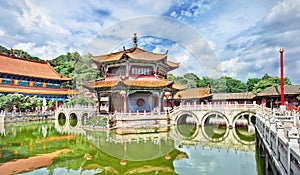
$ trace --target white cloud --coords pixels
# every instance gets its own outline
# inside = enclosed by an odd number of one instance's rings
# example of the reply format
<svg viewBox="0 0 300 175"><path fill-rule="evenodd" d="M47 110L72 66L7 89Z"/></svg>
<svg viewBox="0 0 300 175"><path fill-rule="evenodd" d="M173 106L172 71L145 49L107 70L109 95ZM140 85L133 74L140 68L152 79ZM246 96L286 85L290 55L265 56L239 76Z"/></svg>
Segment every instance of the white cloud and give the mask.
<svg viewBox="0 0 300 175"><path fill-rule="evenodd" d="M149 38L139 40L139 47L153 42L153 51L162 53L169 49L169 59L184 61L177 72L194 71L201 75L207 71L209 75L216 70L220 71L219 64L219 59L226 74L242 79L255 76L260 77L267 72L277 76L278 47L283 46L286 50L285 54L286 76L291 76L294 82L300 82L296 75L298 69L295 65L300 65L298 57L299 51L297 39L300 35L300 26L298 22L300 18L300 1L296 0L242 1L188 1L182 0L154 1L150 0L144 1L79 1L68 0L64 1L0 1L0 14L1 27L0 32L1 40L0 44L9 47L19 47L31 54L42 58L52 59L69 51L77 51L81 52L95 50L92 54L106 53L131 41L132 34L136 33L140 36L154 36L169 39L177 44L165 45L159 40ZM172 17L169 21L157 20L160 15L166 15ZM98 33L102 36L101 43L94 42ZM239 64L244 68L235 68Z"/></svg>
<svg viewBox="0 0 300 175"><path fill-rule="evenodd" d="M68 51L73 51L74 49L67 50L66 47L66 45L67 44L56 41L54 42L46 42L45 45L38 46L37 44L32 42L24 43L19 43L13 46L13 48L17 49L21 49L31 54L32 56L36 56L42 58L40 59L50 60L59 56L61 52L62 53L64 54Z"/></svg>
<svg viewBox="0 0 300 175"><path fill-rule="evenodd" d="M227 53L230 54L230 51L239 57L236 63L238 65L246 63L247 71L251 72L259 77L266 73L267 73L273 76L279 76L279 53L278 51L280 47L285 47L285 75L289 77L292 81L292 83L300 83L300 79L297 75L299 69L295 67L300 61L298 58L299 53L299 47L296 38L300 38L300 24L295 21L300 21L300 1L288 0L280 2L275 6L274 6L268 15L257 23L256 26L250 28L233 37L227 44ZM248 75L244 73L245 77L243 78L248 78ZM249 68L255 68L253 70ZM242 74L236 74L240 76Z"/></svg>
<svg viewBox="0 0 300 175"><path fill-rule="evenodd" d="M3 36L5 34L4 30L1 30L0 28L0 36Z"/></svg>

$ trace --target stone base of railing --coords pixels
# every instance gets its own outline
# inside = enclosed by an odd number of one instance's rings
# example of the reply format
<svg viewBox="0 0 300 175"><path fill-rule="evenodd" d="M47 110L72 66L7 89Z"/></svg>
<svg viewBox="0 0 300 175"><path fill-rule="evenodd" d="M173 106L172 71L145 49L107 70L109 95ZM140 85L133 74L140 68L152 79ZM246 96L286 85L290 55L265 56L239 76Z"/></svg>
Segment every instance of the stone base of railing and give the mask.
<svg viewBox="0 0 300 175"><path fill-rule="evenodd" d="M140 114L135 114L131 113L131 114L118 113L113 116L114 120L114 128L139 128L158 127L165 127L169 125L169 121L168 115L164 114L155 114L151 113L147 114L142 113Z"/></svg>

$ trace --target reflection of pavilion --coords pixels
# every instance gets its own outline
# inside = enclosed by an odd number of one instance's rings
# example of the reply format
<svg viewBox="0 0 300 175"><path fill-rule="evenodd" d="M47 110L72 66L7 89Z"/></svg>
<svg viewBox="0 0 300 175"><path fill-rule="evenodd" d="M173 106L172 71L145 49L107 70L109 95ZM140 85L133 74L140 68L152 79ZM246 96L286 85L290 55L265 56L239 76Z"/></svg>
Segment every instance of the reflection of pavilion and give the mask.
<svg viewBox="0 0 300 175"><path fill-rule="evenodd" d="M255 151L255 140L252 139L255 134L254 132L248 133L247 130L238 130L238 128L230 129L226 127L217 127L213 126L209 127L199 127L192 125L187 125L187 127L182 127L182 125L177 125L169 130L164 130L164 132L155 132L146 128L142 132L139 128L124 129L120 128L113 131L106 130L102 131L98 131L78 129L70 127L62 127L58 125L54 125L59 127L59 131L63 133L74 134L79 134L86 135L91 142L100 149L110 155L120 159L135 160L146 160L155 158L162 156L175 149L176 145L200 146L221 149L247 151ZM135 150L143 150L147 148L148 152L144 153L138 152Z"/></svg>
<svg viewBox="0 0 300 175"><path fill-rule="evenodd" d="M99 138L99 131L87 131L86 133L89 140L97 147L101 150L110 155L117 158L122 159L120 160L141 161L150 160L164 156L175 149L173 140L168 139L168 133L166 132L159 133L139 134L135 134L119 135L111 133L102 133Z"/></svg>

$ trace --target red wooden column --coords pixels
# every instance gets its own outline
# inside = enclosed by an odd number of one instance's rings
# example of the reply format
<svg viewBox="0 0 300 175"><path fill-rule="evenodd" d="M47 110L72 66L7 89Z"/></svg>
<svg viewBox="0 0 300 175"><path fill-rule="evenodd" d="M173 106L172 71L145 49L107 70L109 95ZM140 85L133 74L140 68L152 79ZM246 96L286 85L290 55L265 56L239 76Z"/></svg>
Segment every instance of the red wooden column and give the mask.
<svg viewBox="0 0 300 175"><path fill-rule="evenodd" d="M100 113L101 101L101 93L96 91L98 104L97 105L97 112Z"/></svg>
<svg viewBox="0 0 300 175"><path fill-rule="evenodd" d="M284 49L282 48L281 47L279 51L280 53L280 73L281 77L280 75L281 81L281 105L285 105L284 96L284 68L283 55Z"/></svg>

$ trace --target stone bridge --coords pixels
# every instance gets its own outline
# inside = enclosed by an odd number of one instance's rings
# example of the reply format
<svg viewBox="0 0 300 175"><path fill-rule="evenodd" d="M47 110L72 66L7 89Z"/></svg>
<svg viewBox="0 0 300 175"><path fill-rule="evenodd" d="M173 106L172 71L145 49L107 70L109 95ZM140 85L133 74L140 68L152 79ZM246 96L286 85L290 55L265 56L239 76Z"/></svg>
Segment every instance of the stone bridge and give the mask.
<svg viewBox="0 0 300 175"><path fill-rule="evenodd" d="M270 113L270 109L260 106L255 103L251 104L242 104L220 103L213 103L205 104L201 103L203 104L183 105L176 107L169 111L170 120L170 124L173 125L188 123L194 123L198 126L203 126L207 124L207 123L226 126L231 128L236 126L236 124L243 125L243 121L236 122L239 119L244 119L244 123L252 123L249 121L256 117L256 111L264 111Z"/></svg>
<svg viewBox="0 0 300 175"><path fill-rule="evenodd" d="M87 119L97 115L96 110L97 108L94 106L84 106L77 105L73 106L62 106L57 109L55 113L55 120L60 126L68 128L68 127L77 128L83 127Z"/></svg>

